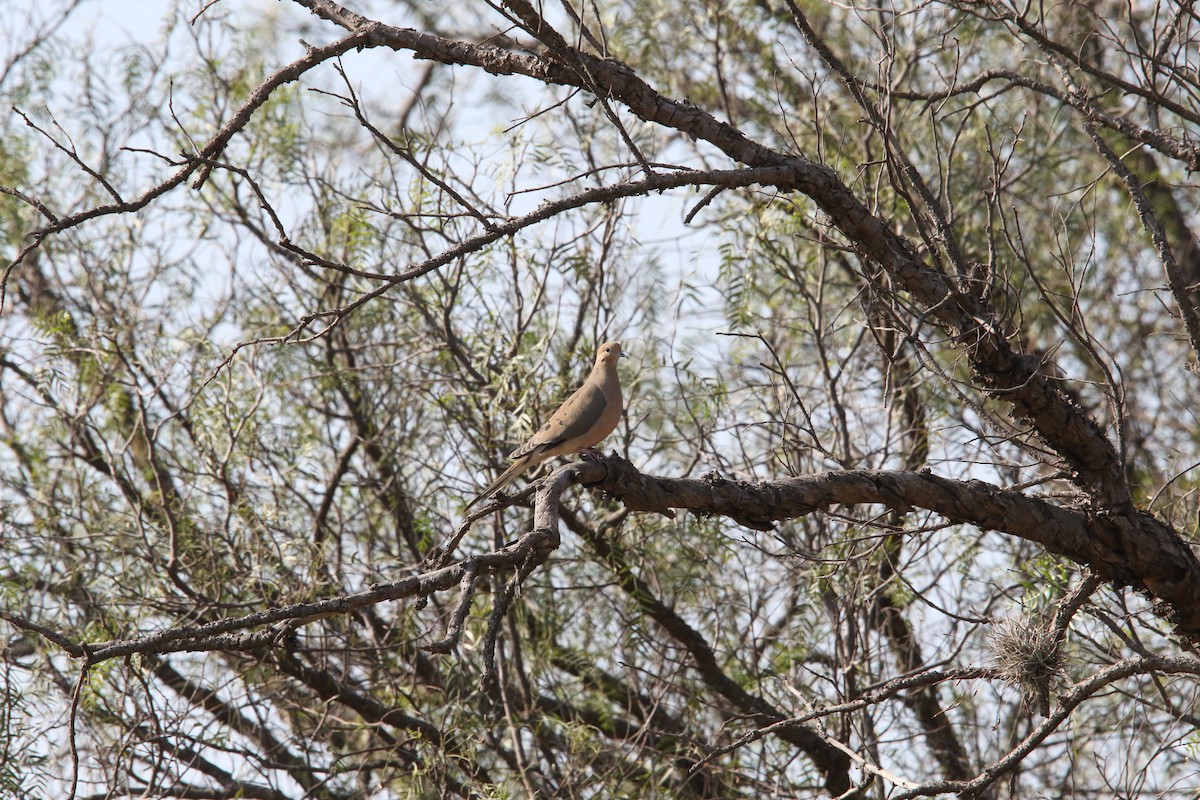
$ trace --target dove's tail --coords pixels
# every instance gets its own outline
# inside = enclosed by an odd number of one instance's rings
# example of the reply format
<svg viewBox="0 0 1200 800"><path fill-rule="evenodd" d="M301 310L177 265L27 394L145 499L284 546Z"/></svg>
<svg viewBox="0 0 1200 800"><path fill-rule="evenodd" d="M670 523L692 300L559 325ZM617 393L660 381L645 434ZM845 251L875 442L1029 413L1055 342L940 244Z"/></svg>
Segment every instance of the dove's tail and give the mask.
<svg viewBox="0 0 1200 800"><path fill-rule="evenodd" d="M512 464L498 477L487 486L484 491L468 504L465 510L469 510L478 503L486 499L509 484L525 472L537 462L533 459L534 454L532 453L517 460Z"/></svg>

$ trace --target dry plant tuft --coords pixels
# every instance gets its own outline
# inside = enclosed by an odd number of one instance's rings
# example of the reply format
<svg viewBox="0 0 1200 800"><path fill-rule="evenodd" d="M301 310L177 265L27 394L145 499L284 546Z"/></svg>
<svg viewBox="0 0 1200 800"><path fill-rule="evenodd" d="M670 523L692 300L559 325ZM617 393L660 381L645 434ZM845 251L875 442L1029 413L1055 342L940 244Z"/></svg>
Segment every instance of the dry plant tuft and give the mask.
<svg viewBox="0 0 1200 800"><path fill-rule="evenodd" d="M994 626L989 643L994 663L1000 678L1019 689L1028 708L1045 716L1050 712L1050 690L1065 679L1064 660L1060 639L1051 626L1035 615L1029 618L1015 617L1003 619Z"/></svg>

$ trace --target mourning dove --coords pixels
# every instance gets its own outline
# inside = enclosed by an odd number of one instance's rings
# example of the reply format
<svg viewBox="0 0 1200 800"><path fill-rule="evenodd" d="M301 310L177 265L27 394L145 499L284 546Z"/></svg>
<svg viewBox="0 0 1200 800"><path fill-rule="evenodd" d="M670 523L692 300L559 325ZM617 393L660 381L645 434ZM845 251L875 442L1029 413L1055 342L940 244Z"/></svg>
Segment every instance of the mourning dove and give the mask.
<svg viewBox="0 0 1200 800"><path fill-rule="evenodd" d="M591 449L615 429L623 411L622 395L617 367L618 358L626 356L619 342L607 342L599 348L593 368L584 382L533 436L509 455L515 461L478 496L468 505L468 509L497 492L529 469L555 456Z"/></svg>

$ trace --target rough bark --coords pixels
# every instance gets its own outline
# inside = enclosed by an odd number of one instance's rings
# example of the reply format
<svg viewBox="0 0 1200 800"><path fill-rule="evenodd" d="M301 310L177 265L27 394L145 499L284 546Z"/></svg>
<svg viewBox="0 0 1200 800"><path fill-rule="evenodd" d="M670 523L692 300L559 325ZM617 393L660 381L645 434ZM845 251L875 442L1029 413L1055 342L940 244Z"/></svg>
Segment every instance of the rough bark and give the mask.
<svg viewBox="0 0 1200 800"><path fill-rule="evenodd" d="M922 471L844 470L755 483L729 480L712 473L701 479L663 478L643 475L624 459L611 457L601 463L583 463L570 466L579 481L609 493L632 510L674 514L673 509L687 509L699 514L724 516L755 530L770 530L774 523L838 506L874 503L905 514L919 508L934 512L950 521L1018 536L1093 569L1104 580L1131 587L1156 601L1158 613L1176 625L1178 633L1200 642L1200 560L1179 533L1149 514L1138 510L1120 511L1083 506L1058 506L1046 499L975 480L953 480Z"/></svg>

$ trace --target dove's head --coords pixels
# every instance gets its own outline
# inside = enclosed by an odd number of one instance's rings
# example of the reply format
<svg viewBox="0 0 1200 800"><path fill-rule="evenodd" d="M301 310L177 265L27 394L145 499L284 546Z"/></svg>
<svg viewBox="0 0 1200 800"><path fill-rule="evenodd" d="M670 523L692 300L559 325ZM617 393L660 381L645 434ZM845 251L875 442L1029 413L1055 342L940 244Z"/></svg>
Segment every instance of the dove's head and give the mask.
<svg viewBox="0 0 1200 800"><path fill-rule="evenodd" d="M607 342L598 349L596 360L596 365L615 366L619 358L626 356L621 347L620 342Z"/></svg>

